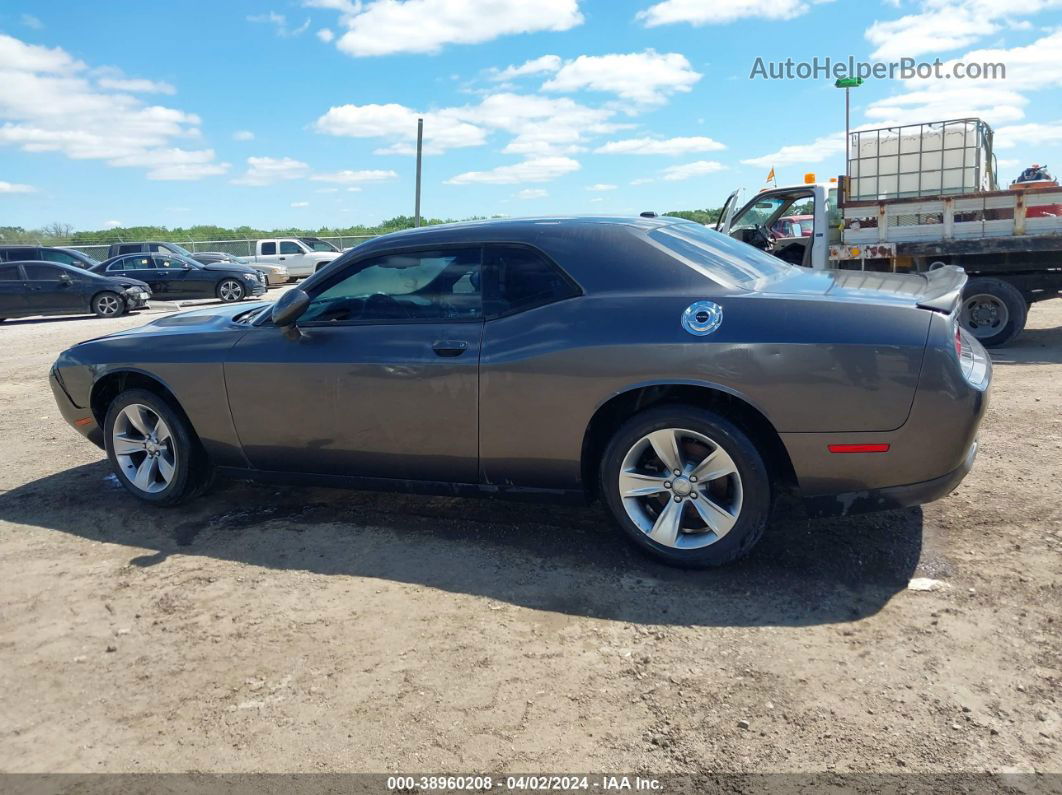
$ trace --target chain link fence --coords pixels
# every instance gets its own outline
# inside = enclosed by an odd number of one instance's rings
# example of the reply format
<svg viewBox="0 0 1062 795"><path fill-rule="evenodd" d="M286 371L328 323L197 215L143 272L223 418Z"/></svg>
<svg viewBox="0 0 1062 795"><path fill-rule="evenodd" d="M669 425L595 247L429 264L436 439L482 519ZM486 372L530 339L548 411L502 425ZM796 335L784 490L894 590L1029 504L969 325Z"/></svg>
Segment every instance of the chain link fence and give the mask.
<svg viewBox="0 0 1062 795"><path fill-rule="evenodd" d="M254 255L258 239L245 239L231 240L197 241L169 241L194 253L201 252L220 252L236 256L246 257ZM60 245L78 250L100 261L107 259L111 244L81 244L75 241L66 243L49 245ZM324 237L316 236L314 239L330 243L341 251L376 237L376 235L356 235L354 236L334 236ZM126 243L147 242L150 241L121 240L116 242Z"/></svg>

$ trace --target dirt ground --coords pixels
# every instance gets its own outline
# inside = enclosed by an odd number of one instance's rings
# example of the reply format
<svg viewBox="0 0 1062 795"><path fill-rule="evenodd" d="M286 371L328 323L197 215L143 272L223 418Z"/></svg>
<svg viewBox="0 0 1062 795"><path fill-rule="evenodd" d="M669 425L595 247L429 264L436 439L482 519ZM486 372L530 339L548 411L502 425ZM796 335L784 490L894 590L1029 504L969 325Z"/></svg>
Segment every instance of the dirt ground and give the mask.
<svg viewBox="0 0 1062 795"><path fill-rule="evenodd" d="M955 494L921 509L834 520L786 520L773 526L750 559L722 572L683 572L653 564L621 542L600 509L228 484L189 506L167 510L142 506L116 485L102 454L61 421L45 379L57 352L78 340L143 323L149 317L7 321L0 335L0 771L277 771L472 772L1062 771L1062 413L1062 300L1036 306L1021 340L995 353L995 378L976 468ZM914 576L943 580L942 591L910 591Z"/></svg>

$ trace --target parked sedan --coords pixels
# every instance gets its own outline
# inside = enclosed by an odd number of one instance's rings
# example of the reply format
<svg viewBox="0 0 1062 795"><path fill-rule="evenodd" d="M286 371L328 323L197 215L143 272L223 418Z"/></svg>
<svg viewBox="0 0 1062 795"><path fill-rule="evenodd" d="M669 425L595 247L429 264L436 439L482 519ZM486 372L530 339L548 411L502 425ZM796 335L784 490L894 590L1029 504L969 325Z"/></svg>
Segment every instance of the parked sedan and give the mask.
<svg viewBox="0 0 1062 795"><path fill-rule="evenodd" d="M46 261L69 265L87 269L94 267L100 262L76 249L65 247L53 247L29 245L0 245L0 261Z"/></svg>
<svg viewBox="0 0 1062 795"><path fill-rule="evenodd" d="M947 495L972 467L991 371L984 349L955 322L965 275L951 266L920 276L797 268L692 222L666 218L497 220L409 230L365 242L272 303L187 312L69 348L54 365L51 385L64 418L106 451L121 484L142 501L169 505L196 494L214 471L239 477L460 494L602 498L624 535L663 561L688 567L725 564L748 552L764 532L776 494L794 490L818 512L853 512L919 504Z"/></svg>
<svg viewBox="0 0 1062 795"><path fill-rule="evenodd" d="M135 278L148 283L155 297L162 300L217 298L225 302L237 302L248 296L262 295L266 290L265 279L254 269L235 263L220 263L204 265L176 254L140 254L118 255L95 266L93 272L109 275L119 274Z"/></svg>
<svg viewBox="0 0 1062 795"><path fill-rule="evenodd" d="M143 308L151 294L147 284L132 278L116 278L98 275L74 266L50 262L30 261L0 263L0 322L8 318L48 315L95 314L100 317L113 317L121 315L130 310Z"/></svg>
<svg viewBox="0 0 1062 795"><path fill-rule="evenodd" d="M250 267L265 276L268 287L279 286L287 283L290 278L288 271L283 265L261 262L255 262L245 258L223 252L197 252L192 255L195 260L201 264L213 264L231 262Z"/></svg>

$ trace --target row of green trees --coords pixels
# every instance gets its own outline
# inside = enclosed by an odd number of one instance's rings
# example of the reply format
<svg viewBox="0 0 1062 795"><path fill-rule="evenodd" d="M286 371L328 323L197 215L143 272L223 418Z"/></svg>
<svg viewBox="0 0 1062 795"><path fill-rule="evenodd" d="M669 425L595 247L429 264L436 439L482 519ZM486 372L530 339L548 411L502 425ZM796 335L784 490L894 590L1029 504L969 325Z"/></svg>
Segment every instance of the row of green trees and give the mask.
<svg viewBox="0 0 1062 795"><path fill-rule="evenodd" d="M213 225L197 225L186 227L133 226L101 230L76 230L70 225L59 222L48 224L38 229L27 229L15 226L0 226L0 244L21 243L103 245L121 241L154 240L176 242L237 240L292 236L347 237L366 235L378 235L414 227L414 217L402 215L391 218L373 226L359 225L344 227L261 229L249 226L230 228ZM675 210L666 214L712 225L719 216L719 209L706 210ZM447 223L457 219L422 219L425 225Z"/></svg>

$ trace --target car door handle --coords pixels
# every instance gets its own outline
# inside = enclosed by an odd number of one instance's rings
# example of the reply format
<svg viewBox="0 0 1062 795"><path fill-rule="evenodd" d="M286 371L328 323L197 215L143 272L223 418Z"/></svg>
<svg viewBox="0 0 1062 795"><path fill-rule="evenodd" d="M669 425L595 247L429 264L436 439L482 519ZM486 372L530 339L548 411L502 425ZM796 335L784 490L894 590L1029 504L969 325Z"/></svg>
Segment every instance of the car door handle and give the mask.
<svg viewBox="0 0 1062 795"><path fill-rule="evenodd" d="M466 351L468 347L468 342L459 340L440 340L433 343L433 349L438 356L447 357L455 357L460 355Z"/></svg>
<svg viewBox="0 0 1062 795"><path fill-rule="evenodd" d="M279 261L285 261L286 259L286 257L278 257Z"/></svg>

